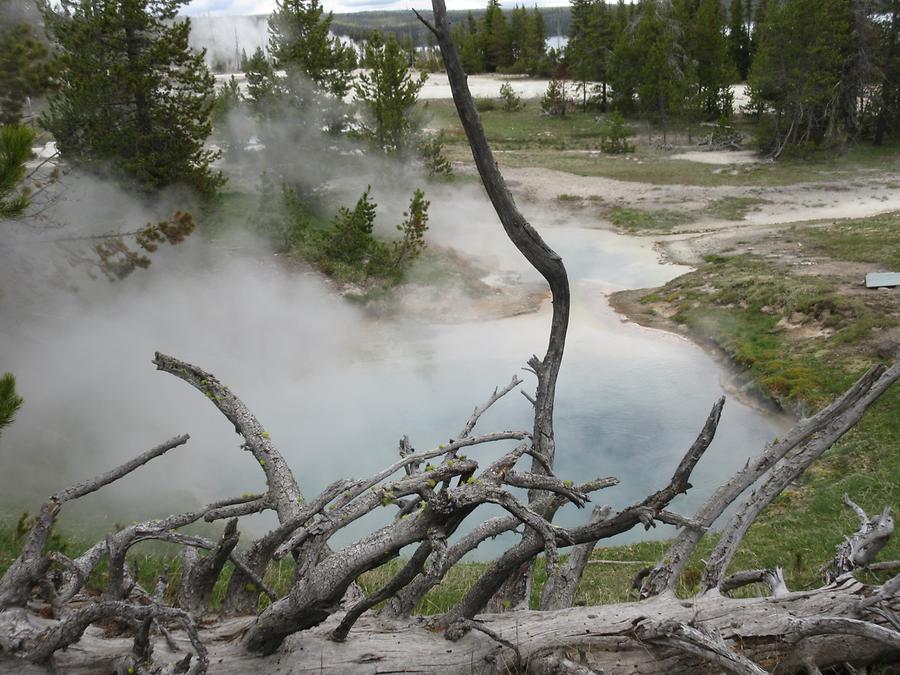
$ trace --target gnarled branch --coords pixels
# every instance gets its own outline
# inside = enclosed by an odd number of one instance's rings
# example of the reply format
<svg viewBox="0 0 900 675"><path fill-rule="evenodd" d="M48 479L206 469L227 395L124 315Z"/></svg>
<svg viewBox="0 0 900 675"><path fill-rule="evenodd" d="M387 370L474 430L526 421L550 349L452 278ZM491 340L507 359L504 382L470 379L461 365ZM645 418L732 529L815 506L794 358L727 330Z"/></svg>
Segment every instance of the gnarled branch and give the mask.
<svg viewBox="0 0 900 675"><path fill-rule="evenodd" d="M0 608L15 605L21 606L27 602L32 588L47 572L50 562L44 553L45 548L58 512L65 502L74 500L92 493L111 483L123 478L138 468L171 450L184 444L190 439L186 434L174 438L151 449L99 476L82 482L54 494L42 506L25 544L22 548L19 555L0 579Z"/></svg>

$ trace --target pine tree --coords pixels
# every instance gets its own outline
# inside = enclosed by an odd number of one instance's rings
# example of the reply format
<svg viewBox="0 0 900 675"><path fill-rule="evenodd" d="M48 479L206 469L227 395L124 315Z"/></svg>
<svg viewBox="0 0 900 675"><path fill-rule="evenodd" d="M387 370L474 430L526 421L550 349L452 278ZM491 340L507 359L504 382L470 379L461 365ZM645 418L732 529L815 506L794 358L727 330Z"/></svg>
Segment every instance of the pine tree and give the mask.
<svg viewBox="0 0 900 675"><path fill-rule="evenodd" d="M410 203L409 208L404 214L404 221L396 226L401 235L401 239L394 242L393 249L394 256L393 267L397 275L402 275L403 270L414 260L419 256L426 246L424 236L428 228L428 210L431 203L425 199L424 192L420 189L416 189Z"/></svg>
<svg viewBox="0 0 900 675"><path fill-rule="evenodd" d="M676 56L677 44L675 32L675 23L670 16L663 15L655 0L642 0L639 9L639 17L634 34L635 49L641 57L637 89L639 108L657 120L665 129L670 118L682 111L687 85L684 72L679 70Z"/></svg>
<svg viewBox="0 0 900 675"><path fill-rule="evenodd" d="M597 40L594 30L593 16L594 0L571 0L569 39L565 51L565 58L573 79L577 81L582 95L582 106L586 111L588 100L587 81L593 79L593 74L596 69L594 46Z"/></svg>
<svg viewBox="0 0 900 675"><path fill-rule="evenodd" d="M247 84L247 91L246 98L254 112L258 115L262 115L267 112L275 96L275 86L274 71L271 64L267 58L261 47L257 47L254 53L247 61L245 69Z"/></svg>
<svg viewBox="0 0 900 675"><path fill-rule="evenodd" d="M601 108L605 110L607 106L607 85L609 63L613 45L613 26L611 13L604 0L573 0L569 28L569 39L565 51L565 60L573 79L579 82L578 87L581 91L582 105L586 109L589 103L599 96ZM599 83L589 95L588 81Z"/></svg>
<svg viewBox="0 0 900 675"><path fill-rule="evenodd" d="M608 77L613 93L613 104L616 109L625 113L632 113L636 107L637 90L641 79L641 65L644 55L636 41L634 26L627 25L622 27L615 40L609 62ZM627 11L621 5L617 11L617 17L621 18Z"/></svg>
<svg viewBox="0 0 900 675"><path fill-rule="evenodd" d="M787 0L783 3L770 2L767 7L765 24L759 48L750 71L749 80L753 101L760 107L764 106L773 111L771 128L763 127L764 137L760 139L763 148L777 158L788 145L807 143L820 144L829 133L835 134L841 131L842 111L839 103L848 84L843 77L848 53L853 15L849 4L844 0Z"/></svg>
<svg viewBox="0 0 900 675"><path fill-rule="evenodd" d="M51 68L46 47L33 35L30 25L26 23L10 23L7 27L0 26L0 124L12 125L20 124L27 99L44 93L50 85ZM0 2L0 11L4 10L4 3Z"/></svg>
<svg viewBox="0 0 900 675"><path fill-rule="evenodd" d="M0 127L0 218L13 218L23 213L30 203L28 191L20 186L26 174L25 162L32 156L31 148L34 138L34 131L28 127L7 125Z"/></svg>
<svg viewBox="0 0 900 675"><path fill-rule="evenodd" d="M14 421L16 414L24 402L21 396L16 393L16 384L14 376L10 373L5 373L0 378L0 432Z"/></svg>
<svg viewBox="0 0 900 675"><path fill-rule="evenodd" d="M544 115L557 117L565 117L568 109L569 99L566 92L565 81L553 78L549 82L546 90L540 102L541 110Z"/></svg>
<svg viewBox="0 0 900 675"><path fill-rule="evenodd" d="M594 54L595 69L593 75L593 79L600 82L600 89L599 93L601 109L606 112L608 106L608 90L607 83L609 76L609 64L615 38L615 27L612 9L606 5L605 0L600 0L595 3L593 16Z"/></svg>
<svg viewBox="0 0 900 675"><path fill-rule="evenodd" d="M210 113L214 97L214 79L205 66L203 53L193 53L188 46L189 20L176 20L176 12L188 0L60 0L59 5L44 4L44 15L48 31L55 40L62 67L59 86L50 99L49 110L40 121L55 137L62 156L93 172L118 178L122 177L148 192L172 185L186 185L204 194L213 193L225 180L209 166L217 155L203 146L211 130Z"/></svg>
<svg viewBox="0 0 900 675"><path fill-rule="evenodd" d="M534 7L532 12L528 14L528 20L526 24L526 33L524 62L527 74L534 76L539 74L544 70L546 59L546 46L545 27L543 15L538 8Z"/></svg>
<svg viewBox="0 0 900 675"><path fill-rule="evenodd" d="M455 30L454 37L455 42L460 46L460 59L465 72L471 74L484 72L485 67L483 58L482 33L473 14L469 11L465 23L461 23Z"/></svg>
<svg viewBox="0 0 900 675"><path fill-rule="evenodd" d="M239 148L246 139L237 133L234 124L234 113L242 108L245 104L240 92L239 84L233 74L216 93L213 107L211 113L211 119L217 132L217 142L223 146L225 159L229 161L237 157Z"/></svg>
<svg viewBox="0 0 900 675"><path fill-rule="evenodd" d="M487 8L483 17L481 31L482 35L483 63L486 72L495 72L499 69L508 68L512 63L512 50L505 16L501 8L498 0L488 0Z"/></svg>
<svg viewBox="0 0 900 675"><path fill-rule="evenodd" d="M446 142L445 134L442 129L438 134L426 134L420 135L417 145L417 153L429 177L449 177L453 175L452 166L444 153Z"/></svg>
<svg viewBox="0 0 900 675"><path fill-rule="evenodd" d="M515 91L509 82L510 81L505 81L501 86L499 91L502 109L506 112L515 112L524 108L520 97Z"/></svg>
<svg viewBox="0 0 900 675"><path fill-rule="evenodd" d="M382 245L372 236L377 206L370 198L371 187L369 185L352 210L342 207L333 221L331 230L326 237L323 253L329 262L341 264L353 269L362 270L368 275L368 269L373 257L381 258L383 251L376 250Z"/></svg>
<svg viewBox="0 0 900 675"><path fill-rule="evenodd" d="M682 110L687 85L684 55L676 38L680 22L689 20L692 12L684 9L684 2L672 6L672 10L664 15L663 11L667 7L654 0L642 0L635 10L619 4L617 21L625 25L617 38L610 61L609 78L613 88L616 109L625 112L639 110L665 123L671 115ZM628 19L634 10L637 15Z"/></svg>
<svg viewBox="0 0 900 675"><path fill-rule="evenodd" d="M417 78L413 77L409 67L408 58L392 34L385 41L378 32L374 32L366 44L363 64L368 71L360 73L355 88L355 98L364 108L364 133L375 142L380 149L389 152L400 152L408 146L414 128L411 112L427 76L423 73Z"/></svg>
<svg viewBox="0 0 900 675"><path fill-rule="evenodd" d="M750 34L750 42L751 64L762 43L768 12L768 0L756 0L756 4L752 11L752 30ZM748 9L747 14L751 15L750 4L748 4Z"/></svg>
<svg viewBox="0 0 900 675"><path fill-rule="evenodd" d="M750 36L748 31L743 0L732 0L730 5L729 18L728 51L741 81L746 81L749 71L751 60L751 51Z"/></svg>
<svg viewBox="0 0 900 675"><path fill-rule="evenodd" d="M275 10L269 19L269 50L275 70L286 72L286 79L283 84L288 93L298 102L305 102L309 97L307 86L302 80L307 77L318 89L338 98L342 98L349 92L351 84L350 74L355 66L355 53L351 47L343 45L340 40L329 33L333 17L331 13L325 14L319 0L277 0Z"/></svg>
<svg viewBox="0 0 900 675"><path fill-rule="evenodd" d="M625 120L619 111L613 111L609 116L604 125L599 132L601 137L601 151L608 154L625 154L634 152L635 146L627 142L628 138L634 135L634 129L626 124Z"/></svg>
<svg viewBox="0 0 900 675"><path fill-rule="evenodd" d="M525 44L528 16L525 7L516 5L511 12L509 28L510 49L514 72L525 72L523 58L526 49Z"/></svg>
<svg viewBox="0 0 900 675"><path fill-rule="evenodd" d="M714 120L724 117L730 117L732 113L733 99L730 88L736 74L730 58L720 0L700 0L687 33L687 55L693 61L692 68L695 79L695 108L701 116L709 120Z"/></svg>
<svg viewBox="0 0 900 675"><path fill-rule="evenodd" d="M900 0L882 0L877 9L883 19L877 23L874 33L877 44L875 51L879 77L875 84L877 92L874 109L875 120L873 138L875 145L882 145L889 133L893 132L894 137L900 135L900 43Z"/></svg>

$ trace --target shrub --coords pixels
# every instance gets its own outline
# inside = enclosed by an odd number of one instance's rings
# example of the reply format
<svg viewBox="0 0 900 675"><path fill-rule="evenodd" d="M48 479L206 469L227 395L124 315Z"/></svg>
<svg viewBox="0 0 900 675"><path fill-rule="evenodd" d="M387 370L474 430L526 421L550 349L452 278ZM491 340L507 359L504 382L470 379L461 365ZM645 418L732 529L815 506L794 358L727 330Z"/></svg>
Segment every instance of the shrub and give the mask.
<svg viewBox="0 0 900 675"><path fill-rule="evenodd" d="M441 176L448 177L452 175L452 168L450 163L444 154L445 139L444 132L442 131L436 135L427 135L422 137L417 145L417 151L430 177Z"/></svg>
<svg viewBox="0 0 900 675"><path fill-rule="evenodd" d="M627 125L622 114L618 111L614 111L610 116L600 131L601 139L601 149L604 153L613 154L624 154L634 152L635 146L628 143L628 138L634 134L634 129Z"/></svg>
<svg viewBox="0 0 900 675"><path fill-rule="evenodd" d="M555 78L550 80L546 91L541 100L541 109L543 115L564 117L567 111L569 102L566 93L564 82Z"/></svg>
<svg viewBox="0 0 900 675"><path fill-rule="evenodd" d="M280 250L288 251L316 264L321 272L343 283L390 286L401 282L406 271L426 247L424 235L427 230L429 203L421 190L416 190L405 213L403 222L396 226L402 238L392 242L380 240L373 235L377 206L370 198L370 186L362 195L353 208L342 207L329 224L312 214L302 199L289 186L282 186L281 199L275 199L274 182L265 194L272 203L261 223Z"/></svg>
<svg viewBox="0 0 900 675"><path fill-rule="evenodd" d="M428 211L430 204L426 199L422 190L416 189L410 203L409 208L404 214L404 221L396 227L403 237L393 243L393 251L392 272L399 278L412 261L418 257L426 246L424 235L428 228Z"/></svg>
<svg viewBox="0 0 900 675"><path fill-rule="evenodd" d="M507 81L500 86L500 96L502 109L507 112L514 112L522 109L523 105L520 96L515 92L510 83Z"/></svg>

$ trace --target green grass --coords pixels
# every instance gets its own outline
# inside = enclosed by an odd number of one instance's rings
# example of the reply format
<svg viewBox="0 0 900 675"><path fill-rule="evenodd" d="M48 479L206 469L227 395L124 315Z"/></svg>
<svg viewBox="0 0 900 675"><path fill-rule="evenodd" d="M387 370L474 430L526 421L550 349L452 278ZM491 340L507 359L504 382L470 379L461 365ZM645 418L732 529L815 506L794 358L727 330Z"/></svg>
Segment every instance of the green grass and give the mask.
<svg viewBox="0 0 900 675"><path fill-rule="evenodd" d="M636 152L625 156L606 155L600 152L600 128L596 113L575 111L563 118L541 116L537 102L529 101L521 111L506 112L499 109L482 112L480 117L501 168L543 167L586 176L599 176L628 181L657 184L677 184L703 186L768 186L789 185L803 182L840 181L864 172L879 173L900 170L900 142L879 147L863 144L853 145L841 151L832 150L807 157L726 167L719 167L683 160L674 160L647 147L647 126L645 122L635 124L639 131ZM471 153L451 101L433 100L421 104L433 127L446 130L448 159L471 163ZM674 125L670 132L677 142L688 144L685 126ZM747 121L740 125L748 138L753 126Z"/></svg>
<svg viewBox="0 0 900 675"><path fill-rule="evenodd" d="M757 210L760 205L770 203L770 201L764 198L749 196L743 196L739 197L725 197L717 198L709 202L705 208L705 210L709 215L726 220L732 220L736 221L744 219L749 212Z"/></svg>
<svg viewBox="0 0 900 675"><path fill-rule="evenodd" d="M693 218L690 213L672 210L646 210L618 205L603 209L604 216L615 226L628 231L634 231L651 230L661 232L668 231L677 226L692 222Z"/></svg>
<svg viewBox="0 0 900 675"><path fill-rule="evenodd" d="M802 237L807 245L807 251L851 261L874 263L881 265L893 271L900 271L900 212L893 213L862 219L839 221L823 227L794 229L791 234L796 237Z"/></svg>
<svg viewBox="0 0 900 675"><path fill-rule="evenodd" d="M628 232L645 234L668 232L678 226L688 224L695 221L696 217L689 212L670 209L642 209L620 204L610 204L597 194L586 197L564 193L557 196L556 200L562 205L579 210L592 207L597 216L606 220L616 227Z"/></svg>
<svg viewBox="0 0 900 675"><path fill-rule="evenodd" d="M665 551L665 542L651 541L616 547L597 547L594 557L601 562L589 564L576 596L576 603L590 605L635 600L636 596L632 586L633 577L644 565L652 565ZM180 559L174 548L165 545L139 544L129 554L128 561L142 587L153 590L165 567L169 566L169 583L166 600L173 601L181 575ZM458 602L487 568L488 562L466 562L453 567L442 582L426 595L416 609L416 614L431 615L447 611ZM288 558L270 564L265 577L266 583L280 596L288 593L293 579L294 563ZM22 540L17 537L14 523L0 521L0 576L16 557ZM396 559L376 569L365 573L358 580L364 591L369 595L378 589L400 570L405 561ZM51 548L63 551L68 557L75 557L87 549L92 542L56 535L51 543ZM214 611L220 609L233 569L228 562L214 589L210 607ZM532 604L536 608L546 580L545 562L542 557L537 562ZM106 582L105 562L87 584L88 592L102 592ZM259 609L269 605L268 597L261 593Z"/></svg>
<svg viewBox="0 0 900 675"><path fill-rule="evenodd" d="M585 113L576 111L563 118L542 116L537 102L527 101L522 109L512 112L503 111L498 102L495 109L481 111L480 116L486 132L494 150L505 151L531 149L558 149L600 150L600 124L596 122L597 113ZM453 102L437 100L421 104L431 119L430 125L446 130L448 144L468 148Z"/></svg>
<svg viewBox="0 0 900 675"><path fill-rule="evenodd" d="M814 408L842 391L852 378L854 366L871 354L865 341L874 339L877 330L898 325L890 307L890 299L872 293L866 299L844 295L835 289L835 280L794 274L753 256L709 256L706 264L641 299L646 305L663 302L675 310L673 319L692 332L713 340L766 391L785 404L795 401ZM782 321L797 321L825 335L814 339L792 339ZM850 366L850 372L841 366L838 357Z"/></svg>

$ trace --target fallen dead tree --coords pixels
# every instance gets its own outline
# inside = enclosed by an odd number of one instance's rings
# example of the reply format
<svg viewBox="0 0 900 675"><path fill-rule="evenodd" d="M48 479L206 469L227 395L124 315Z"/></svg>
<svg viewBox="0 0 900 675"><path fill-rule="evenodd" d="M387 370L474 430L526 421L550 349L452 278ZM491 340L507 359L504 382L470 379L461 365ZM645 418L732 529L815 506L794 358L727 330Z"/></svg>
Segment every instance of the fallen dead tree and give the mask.
<svg viewBox="0 0 900 675"><path fill-rule="evenodd" d="M709 151L731 150L736 151L743 149L743 136L733 126L720 123L714 124L705 124L702 126L713 126L712 130L698 141L697 145L703 147L704 150Z"/></svg>
<svg viewBox="0 0 900 675"><path fill-rule="evenodd" d="M229 387L200 367L157 352L155 366L196 389L221 411L265 475L267 491L212 503L198 509L121 528L74 560L47 549L51 528L63 505L124 477L188 442L183 435L141 454L108 473L55 494L43 505L20 554L0 580L0 672L239 673L256 672L685 672L810 672L845 663L859 666L900 656L900 576L873 588L854 579L854 569L870 564L894 528L888 510L873 519L847 498L862 524L823 569L825 587L790 593L779 570L728 570L745 533L764 508L860 419L870 405L900 378L900 362L871 368L846 394L769 446L715 491L693 515L678 514L668 508L676 496L690 489L691 474L713 440L725 400L718 400L666 484L623 510L597 507L580 527L565 528L552 524L555 513L567 502L583 508L618 479L602 476L577 484L556 475L553 418L556 381L564 349L570 302L565 266L519 213L493 160L452 42L442 0L434 0L434 23L427 22L442 49L455 101L486 189L512 242L547 280L554 300L547 352L527 363L538 384L533 395L523 392L535 410L531 429L475 433L483 413L523 383L516 377L475 409L455 438L428 450L415 450L406 437L400 441L399 458L374 475L361 479L339 479L316 496L306 496L265 427ZM570 607L591 551L598 541L658 521L680 528L667 552L643 579L640 601L599 607ZM462 599L446 613L425 619L413 616L414 608L463 556L487 539L511 530L523 531L520 540L490 565ZM128 562L129 549L147 539L170 542L184 547L177 584L163 575L154 589L140 587ZM712 524L732 506L694 598L678 599L673 592L685 565ZM539 611L484 612L489 606L518 606L530 587L532 561L539 555L547 557L548 577ZM338 550L330 548L334 535L362 517L385 508L394 515L390 523ZM360 575L398 556L408 546L414 553L385 585L366 598L355 585ZM274 512L279 524L257 540L240 547L239 519L264 511ZM283 597L264 584L269 563L287 557L295 562L293 584ZM233 569L220 612L213 622L204 621L213 587L227 565ZM218 541L182 532L182 527L198 522L228 521ZM496 504L506 512L452 538L482 504ZM491 464L478 462L479 449L497 441L516 445ZM772 589L769 597L729 598L735 588L759 581ZM102 595L84 593L89 578L102 579ZM255 611L262 593L271 600L263 611ZM510 488L526 488L528 500L519 499Z"/></svg>

